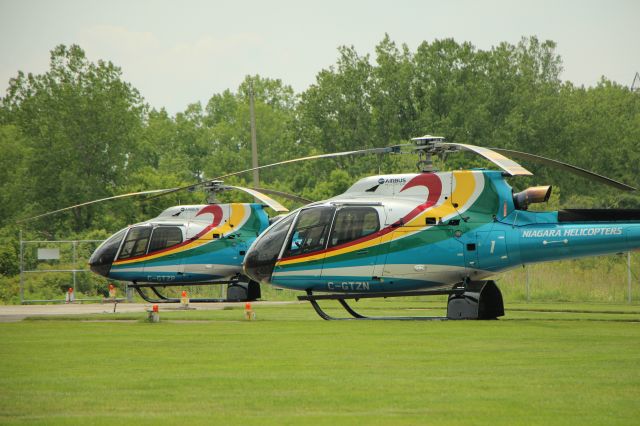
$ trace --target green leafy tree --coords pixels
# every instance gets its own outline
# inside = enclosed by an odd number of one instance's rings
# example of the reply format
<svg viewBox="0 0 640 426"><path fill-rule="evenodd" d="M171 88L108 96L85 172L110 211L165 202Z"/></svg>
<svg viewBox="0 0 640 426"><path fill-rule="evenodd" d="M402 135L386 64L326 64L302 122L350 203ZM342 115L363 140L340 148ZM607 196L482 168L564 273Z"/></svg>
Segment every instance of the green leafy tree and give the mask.
<svg viewBox="0 0 640 426"><path fill-rule="evenodd" d="M93 63L87 60L84 51L77 45L68 46L60 45L52 51L49 71L41 75L19 73L10 82L6 97L1 100L5 111L3 119L19 128L28 140L31 153L28 159L28 167L32 175L32 185L28 192L33 204L32 213L38 213L114 194L127 181L129 154L133 151L141 130L145 107L138 91L122 80L120 69L109 62ZM95 210L91 208L72 210L71 227L76 230L85 229L93 224ZM62 215L48 222L58 230L65 228Z"/></svg>
<svg viewBox="0 0 640 426"><path fill-rule="evenodd" d="M214 96L208 101L207 112L204 122L208 124L211 136L211 148L207 162L207 176L217 176L251 167L251 132L249 98L249 93L253 90L259 165L277 162L303 154L296 139L296 130L295 111L296 99L290 86L284 86L280 80L264 79L258 76L247 76L235 94L229 91ZM282 173L277 170L262 170L260 183L272 181ZM252 180L249 173L238 178L233 178L229 181L242 181L246 184Z"/></svg>
<svg viewBox="0 0 640 426"><path fill-rule="evenodd" d="M34 201L28 197L27 190L29 187L32 177L28 167L28 159L30 158L32 151L25 138L17 127L13 125L0 125L0 204L5 207L3 214L0 217L0 226L9 224L15 221L23 209Z"/></svg>

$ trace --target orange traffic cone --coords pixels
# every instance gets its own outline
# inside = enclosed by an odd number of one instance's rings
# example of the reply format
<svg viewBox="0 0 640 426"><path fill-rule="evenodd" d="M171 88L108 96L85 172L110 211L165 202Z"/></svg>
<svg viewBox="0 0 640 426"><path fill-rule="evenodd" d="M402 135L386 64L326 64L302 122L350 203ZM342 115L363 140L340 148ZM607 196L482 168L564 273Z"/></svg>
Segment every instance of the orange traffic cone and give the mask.
<svg viewBox="0 0 640 426"><path fill-rule="evenodd" d="M157 304L154 304L151 310L148 310L149 316L148 314L148 318L149 322L153 322L156 323L160 321L159 312L159 308Z"/></svg>
<svg viewBox="0 0 640 426"><path fill-rule="evenodd" d="M189 298L186 290L183 290L181 296L181 304L183 308L187 308L189 304Z"/></svg>
<svg viewBox="0 0 640 426"><path fill-rule="evenodd" d="M246 302L245 305L245 319L248 320L255 320L256 316L255 312L252 309L251 303L250 302Z"/></svg>

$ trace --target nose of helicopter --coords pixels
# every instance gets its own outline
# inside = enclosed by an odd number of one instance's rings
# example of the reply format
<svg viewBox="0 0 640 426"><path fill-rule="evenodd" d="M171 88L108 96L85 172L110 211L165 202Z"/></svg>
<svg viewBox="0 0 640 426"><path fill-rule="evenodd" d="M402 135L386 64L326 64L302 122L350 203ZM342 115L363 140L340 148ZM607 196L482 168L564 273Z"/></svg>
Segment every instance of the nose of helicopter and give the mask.
<svg viewBox="0 0 640 426"><path fill-rule="evenodd" d="M294 216L295 215L291 214L277 222L269 228L259 237L253 243L246 254L243 265L245 274L255 281L261 283L269 283L277 260L283 245Z"/></svg>
<svg viewBox="0 0 640 426"><path fill-rule="evenodd" d="M93 253L88 262L91 271L97 274L102 276L107 277L114 259L115 257L115 253L111 256L105 256L104 250L101 248L97 248Z"/></svg>
<svg viewBox="0 0 640 426"><path fill-rule="evenodd" d="M101 276L108 277L111 267L123 238L126 230L122 230L112 236L104 242L94 251L89 260L89 264L91 271Z"/></svg>
<svg viewBox="0 0 640 426"><path fill-rule="evenodd" d="M243 264L245 274L253 280L260 283L269 283L276 261L275 256L264 256L259 251L252 248L246 254Z"/></svg>

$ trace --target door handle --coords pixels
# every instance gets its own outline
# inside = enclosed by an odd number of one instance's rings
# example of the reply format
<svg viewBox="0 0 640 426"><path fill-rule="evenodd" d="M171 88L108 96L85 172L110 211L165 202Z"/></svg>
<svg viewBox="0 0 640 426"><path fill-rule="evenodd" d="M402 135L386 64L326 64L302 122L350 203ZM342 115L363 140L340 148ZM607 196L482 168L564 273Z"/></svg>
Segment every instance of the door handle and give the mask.
<svg viewBox="0 0 640 426"><path fill-rule="evenodd" d="M356 252L357 255L361 255L368 254L369 251L367 250L361 250Z"/></svg>

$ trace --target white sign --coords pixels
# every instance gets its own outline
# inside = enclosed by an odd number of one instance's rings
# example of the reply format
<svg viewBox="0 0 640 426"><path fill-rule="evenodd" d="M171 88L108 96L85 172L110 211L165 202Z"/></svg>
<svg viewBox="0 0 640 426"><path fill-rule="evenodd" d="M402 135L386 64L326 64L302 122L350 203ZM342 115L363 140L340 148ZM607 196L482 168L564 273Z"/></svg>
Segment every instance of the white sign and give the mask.
<svg viewBox="0 0 640 426"><path fill-rule="evenodd" d="M60 259L60 252L59 248L38 248L37 252L37 256L39 260L56 260Z"/></svg>

